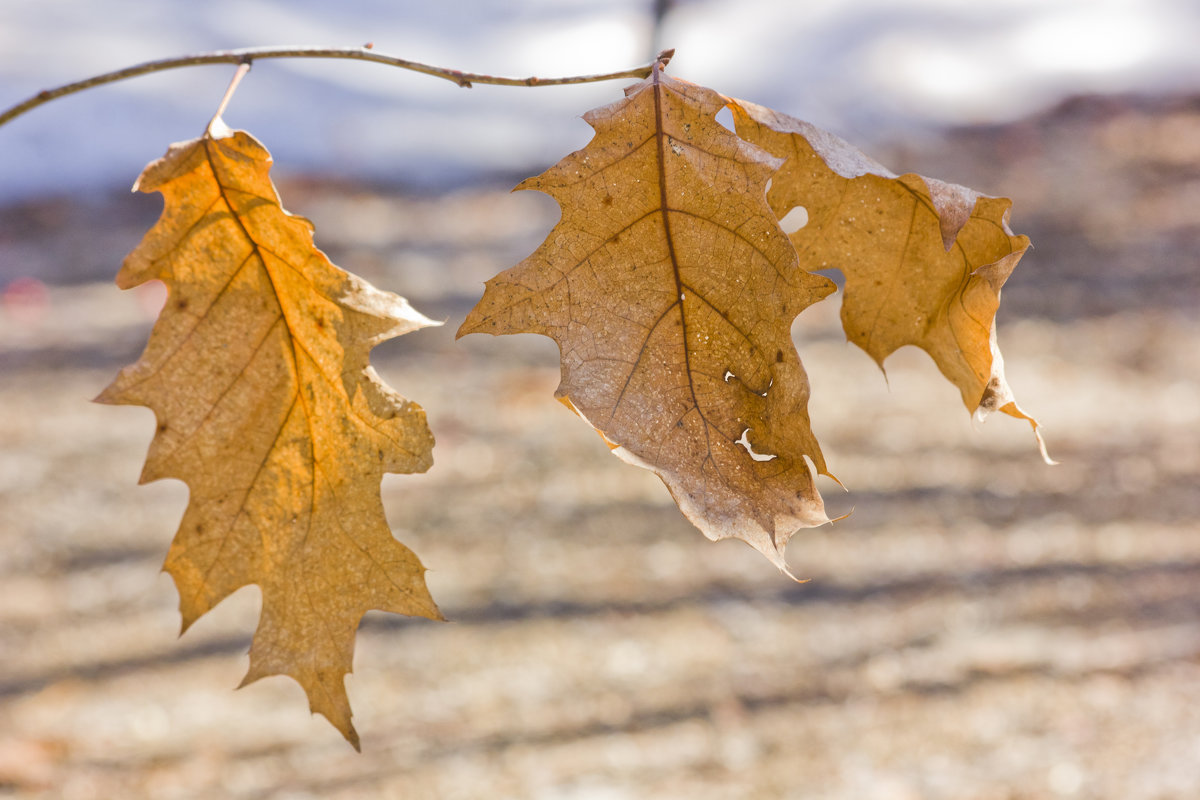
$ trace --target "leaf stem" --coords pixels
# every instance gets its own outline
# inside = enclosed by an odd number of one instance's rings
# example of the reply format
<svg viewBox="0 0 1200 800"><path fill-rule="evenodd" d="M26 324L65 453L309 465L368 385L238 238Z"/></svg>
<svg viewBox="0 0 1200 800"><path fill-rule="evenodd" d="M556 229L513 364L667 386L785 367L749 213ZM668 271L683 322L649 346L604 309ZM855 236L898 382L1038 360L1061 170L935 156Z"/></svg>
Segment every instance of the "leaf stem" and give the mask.
<svg viewBox="0 0 1200 800"><path fill-rule="evenodd" d="M225 111L243 77L248 73L251 67L251 61L245 60L240 63L215 112L206 129L208 136L214 136L214 126L224 127L221 117Z"/></svg>
<svg viewBox="0 0 1200 800"><path fill-rule="evenodd" d="M661 52L654 63L620 71L607 73L553 78L512 78L465 72L429 65L375 52L369 44L363 47L340 48L305 46L283 47L255 47L195 54L162 59L146 62L42 91L0 113L0 126L37 107L57 98L102 85L142 75L181 67L214 64L249 64L258 59L277 58L331 58L369 61L421 73L448 80L466 89L476 84L529 87L587 83L628 78L646 78L655 65L665 66L673 54L673 49Z"/></svg>

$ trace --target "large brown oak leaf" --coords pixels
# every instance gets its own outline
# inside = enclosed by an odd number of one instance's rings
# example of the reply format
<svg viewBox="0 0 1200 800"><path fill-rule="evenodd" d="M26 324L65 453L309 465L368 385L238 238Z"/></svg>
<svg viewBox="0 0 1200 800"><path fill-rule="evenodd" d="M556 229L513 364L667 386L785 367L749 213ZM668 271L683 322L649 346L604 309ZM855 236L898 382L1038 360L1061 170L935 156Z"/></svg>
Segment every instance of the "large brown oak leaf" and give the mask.
<svg viewBox="0 0 1200 800"><path fill-rule="evenodd" d="M827 468L808 421L809 384L789 332L795 315L833 291L832 281L799 268L795 252L766 202L766 184L781 162L761 149L745 142L714 120L726 100L714 91L663 75L657 67L650 77L627 90L625 99L584 115L596 132L590 144L517 188L541 190L559 201L563 216L544 243L526 260L489 281L482 299L467 317L458 334L539 332L559 343L562 375L557 395L601 434L623 460L658 473L687 517L711 539L742 538L786 571L783 550L794 530L828 521L809 462L822 474Z"/></svg>

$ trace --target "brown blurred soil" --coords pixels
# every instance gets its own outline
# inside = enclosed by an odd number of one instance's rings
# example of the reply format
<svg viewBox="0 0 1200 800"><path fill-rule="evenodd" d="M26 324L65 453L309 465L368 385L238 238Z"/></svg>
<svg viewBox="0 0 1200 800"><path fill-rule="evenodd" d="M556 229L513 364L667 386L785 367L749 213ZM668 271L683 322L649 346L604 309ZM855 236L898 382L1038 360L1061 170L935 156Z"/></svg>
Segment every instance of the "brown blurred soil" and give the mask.
<svg viewBox="0 0 1200 800"><path fill-rule="evenodd" d="M1027 425L1004 417L974 424L925 355L903 350L888 362L888 380L839 333L834 299L805 313L794 332L814 385L811 415L832 469L850 491L823 485L831 511L852 516L794 538L788 560L810 582L793 584L745 545L708 542L680 516L657 478L612 459L600 439L551 398L558 372L554 344L531 336L452 339L485 278L523 257L553 225L557 211L546 197L481 188L432 197L308 178L279 178L286 206L315 220L318 243L337 261L448 323L380 346L373 361L392 386L426 406L438 443L428 475L388 477L382 491L394 534L419 553L449 624L367 615L349 688L365 750L357 756L322 719L310 717L300 688L279 677L237 691L259 602L255 588L241 590L179 639L174 587L158 570L187 498L179 482L135 485L153 426L149 410L89 404L122 365L136 358L160 298L152 289L119 293L110 277L159 210L153 197L55 198L0 210L0 511L0 798L98 798L511 798L613 800L624 798L845 798L849 800L1189 800L1200 795L1200 98L1081 99L1015 125L964 131L878 157L894 169L920 171L1014 198L1013 226L1036 242L1006 287L999 334L1017 399L1042 421L1057 468L1042 465Z"/></svg>

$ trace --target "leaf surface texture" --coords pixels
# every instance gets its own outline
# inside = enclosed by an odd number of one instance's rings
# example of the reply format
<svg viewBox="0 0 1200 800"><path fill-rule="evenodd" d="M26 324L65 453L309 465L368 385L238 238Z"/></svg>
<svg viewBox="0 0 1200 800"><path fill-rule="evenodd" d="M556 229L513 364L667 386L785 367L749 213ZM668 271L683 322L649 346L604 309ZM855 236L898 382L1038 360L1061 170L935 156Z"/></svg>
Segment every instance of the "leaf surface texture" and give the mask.
<svg viewBox="0 0 1200 800"><path fill-rule="evenodd" d="M369 350L380 341L432 324L405 301L335 267L313 243L311 223L284 211L268 175L270 156L260 143L242 131L177 144L144 171L135 188L164 194L163 216L126 260L116 281L124 289L158 278L168 286L168 298L140 361L122 370L98 401L152 407L158 421L141 480L174 477L189 485L189 504L164 565L178 587L184 629L232 592L252 582L262 589L262 609L244 684L271 674L289 674L306 690L312 710L323 714L357 747L343 676L351 670L356 627L370 608L440 619L425 584L423 566L411 551L391 536L378 491L383 472L418 473L430 467L433 441L422 409L385 385L369 365Z"/></svg>
<svg viewBox="0 0 1200 800"><path fill-rule="evenodd" d="M618 457L658 473L687 517L712 539L743 538L784 570L783 548L794 530L828 521L808 461L822 474L826 464L808 422L809 383L789 333L794 317L833 290L832 281L800 269L795 251L765 201L766 184L781 162L764 151L744 142L714 120L726 100L715 92L656 72L628 90L624 99L584 115L596 134L587 146L517 188L541 190L558 200L563 216L542 246L525 261L489 281L483 297L464 322L458 334L536 332L553 338L560 347L562 377L556 395L605 437Z"/></svg>
<svg viewBox="0 0 1200 800"><path fill-rule="evenodd" d="M753 103L737 100L730 103L739 135L785 161L773 179L768 199L776 214L784 219L796 206L805 209L808 222L790 235L805 270L839 269L847 279L841 314L845 334L882 366L887 356L904 345L915 345L929 354L945 377L957 387L968 410L981 415L997 410L1030 422L1037 434L1037 423L1018 406L1005 377L994 324L1002 287L1029 245L1028 237L1013 234L1008 224L1011 200L986 196L965 187L914 174L896 175L837 137L810 124Z"/></svg>

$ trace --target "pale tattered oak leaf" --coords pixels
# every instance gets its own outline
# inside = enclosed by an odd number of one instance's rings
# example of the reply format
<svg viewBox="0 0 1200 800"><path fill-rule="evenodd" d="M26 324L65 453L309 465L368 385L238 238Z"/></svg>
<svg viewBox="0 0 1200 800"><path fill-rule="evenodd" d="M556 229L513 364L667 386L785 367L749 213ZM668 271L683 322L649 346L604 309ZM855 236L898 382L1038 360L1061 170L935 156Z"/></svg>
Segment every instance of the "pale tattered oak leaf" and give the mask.
<svg viewBox="0 0 1200 800"><path fill-rule="evenodd" d="M415 555L391 536L379 496L383 472L418 473L430 467L433 441L422 409L384 385L368 362L374 344L432 323L399 298L335 267L313 243L311 223L283 210L268 175L270 154L249 134L238 132L178 144L145 170L134 188L164 194L164 214L121 268L116 282L124 289L158 278L168 286L168 298L140 361L122 371L97 400L107 403L144 405L154 409L158 423L141 480L175 477L189 485L189 504L164 566L178 587L184 629L228 595L248 583L261 586L262 611L244 684L271 674L289 674L305 689L313 711L323 714L357 747L343 676L351 670L356 628L367 609L441 618L425 586L424 569Z"/></svg>
<svg viewBox="0 0 1200 800"><path fill-rule="evenodd" d="M753 103L731 100L738 135L786 161L773 178L768 200L782 219L798 206L807 211L807 223L790 235L805 270L839 269L847 279L841 314L846 335L882 365L887 356L904 345L915 345L930 354L943 375L959 389L966 408L980 415L996 410L1029 421L1048 461L1036 421L1017 406L1004 374L1003 361L996 341L995 316L1003 284L1029 246L1028 237L1013 234L1008 223L1011 200L985 196L973 190L914 174L896 175L839 138L812 125Z"/></svg>
<svg viewBox="0 0 1200 800"><path fill-rule="evenodd" d="M584 115L596 132L590 144L517 188L541 190L559 201L563 216L542 246L526 260L489 281L483 296L458 333L540 333L559 343L562 375L557 395L606 438L620 458L658 473L687 517L711 539L741 537L786 571L783 549L795 529L828 521L807 458L824 474L827 466L808 423L808 381L791 339L790 326L797 313L833 291L832 281L799 269L795 252L765 201L765 189L780 161L735 136L714 120L725 99L708 89L662 75L657 68L649 78L627 90L627 98Z"/></svg>

